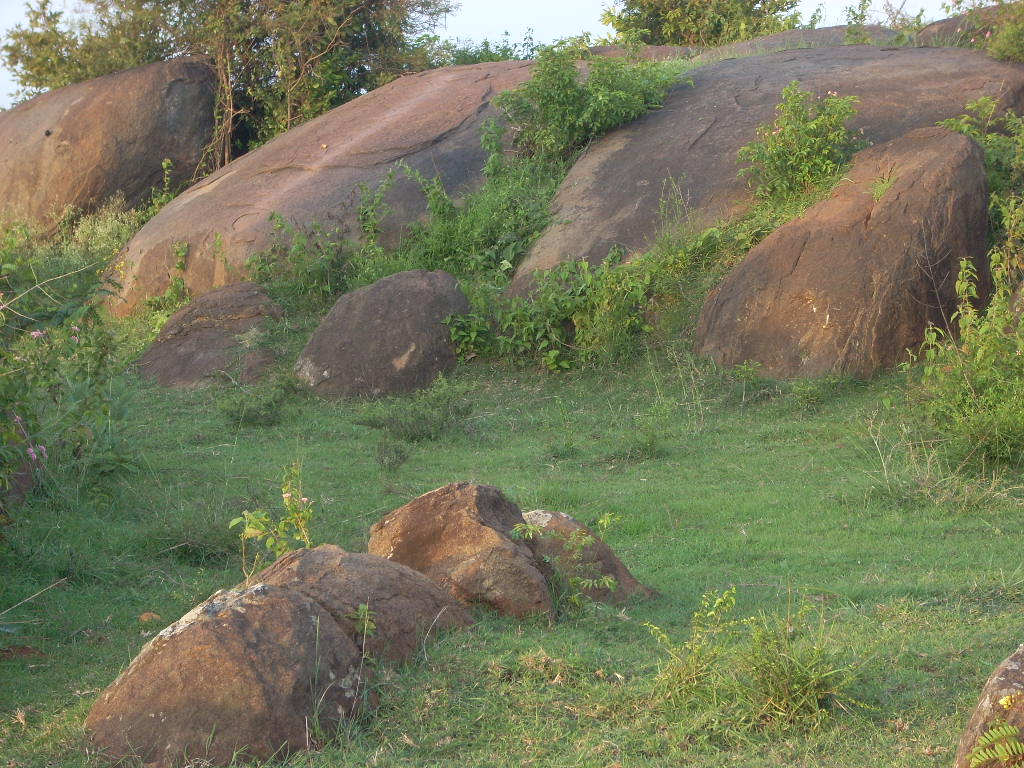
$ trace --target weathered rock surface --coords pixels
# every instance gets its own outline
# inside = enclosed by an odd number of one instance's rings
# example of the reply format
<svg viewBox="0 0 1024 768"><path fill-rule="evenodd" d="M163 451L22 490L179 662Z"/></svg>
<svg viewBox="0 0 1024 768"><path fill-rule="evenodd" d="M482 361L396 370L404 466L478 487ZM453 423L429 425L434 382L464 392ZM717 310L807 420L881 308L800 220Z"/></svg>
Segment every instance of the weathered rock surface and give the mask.
<svg viewBox="0 0 1024 768"><path fill-rule="evenodd" d="M978 740L996 720L1003 720L1019 728L1024 728L1024 645L1022 645L997 667L984 686L977 705L960 740L953 768L969 768L968 757ZM1008 696L1014 697L1009 708L1004 707L999 701Z"/></svg>
<svg viewBox="0 0 1024 768"><path fill-rule="evenodd" d="M178 58L100 77L48 92L0 113L0 224L26 220L49 230L69 205L87 211L120 192L131 206L142 202L163 180L162 160L170 159L173 164L172 182L179 185L191 179L211 138L214 120L215 77L211 68L202 58Z"/></svg>
<svg viewBox="0 0 1024 768"><path fill-rule="evenodd" d="M803 216L782 226L758 244L706 300L698 326L696 350L729 367L750 360L761 362L761 372L775 378L812 377L835 373L864 377L894 365L919 346L929 325L947 326L956 305L955 283L961 258L971 259L983 281L980 293L987 295L987 188L981 149L974 141L940 126L915 130L899 138L858 153L850 171L828 199L808 209Z"/></svg>
<svg viewBox="0 0 1024 768"><path fill-rule="evenodd" d="M956 46L968 44L971 38L981 39L989 32L997 28L1006 9L998 5L973 9L968 13L937 21L930 24L919 30L915 37L917 44L924 46Z"/></svg>
<svg viewBox="0 0 1024 768"><path fill-rule="evenodd" d="M699 53L702 49L697 47L670 45L644 45L635 54L637 58L652 61L664 61L689 58ZM590 55L612 58L624 58L632 54L625 47L618 45L602 45L589 47Z"/></svg>
<svg viewBox="0 0 1024 768"><path fill-rule="evenodd" d="M192 388L212 383L220 373L241 367L243 381L250 382L258 379L273 362L273 356L258 348L246 352L238 336L257 328L268 318L281 319L281 309L269 298L261 287L252 283L240 283L221 288L199 297L170 317L153 343L142 356L139 363L140 375L165 387Z"/></svg>
<svg viewBox="0 0 1024 768"><path fill-rule="evenodd" d="M705 50L693 59L694 63L707 64L730 58L738 58L763 55L775 52L804 48L838 46L845 45L848 26L833 26L810 29L793 29L751 40L741 41ZM896 33L892 30L879 25L864 25L863 33L873 45L884 45L894 38Z"/></svg>
<svg viewBox="0 0 1024 768"><path fill-rule="evenodd" d="M406 661L420 649L426 637L447 629L469 626L472 622L464 607L426 576L400 563L374 555L349 553L333 545L326 545L311 549L296 550L284 556L254 578L260 583L283 587L299 592L314 601L331 615L341 629L364 653L377 660ZM372 612L375 630L364 635L354 618L362 603Z"/></svg>
<svg viewBox="0 0 1024 768"><path fill-rule="evenodd" d="M389 276L341 297L316 330L295 364L297 375L321 397L378 396L411 391L427 386L440 374L456 366L456 357L448 329L442 322L449 315L469 312L468 302L454 278L442 271L413 270Z"/></svg>
<svg viewBox="0 0 1024 768"><path fill-rule="evenodd" d="M122 298L111 303L112 312L126 314L145 298L165 291L174 262L174 243L187 242L191 248L183 279L193 294L200 295L218 286L245 279L247 258L273 244L274 231L268 216L275 212L298 227L307 227L315 219L328 231L336 228L352 240L359 237L358 214L363 186L375 191L398 160L430 177L440 176L448 192L457 195L480 184L486 155L479 142L482 123L497 113L489 105L494 96L529 79L530 62L500 62L440 69L403 77L283 134L214 173L173 200L130 241L122 253L125 267ZM381 243L392 245L404 228L427 212L424 196L416 183L399 173L385 200L392 210L382 223Z"/></svg>
<svg viewBox="0 0 1024 768"><path fill-rule="evenodd" d="M182 764L186 757L227 766L234 758L265 759L305 748L317 732L332 733L339 720L358 710L369 678L360 651L326 610L295 590L257 584L246 589L222 590L157 635L95 702L85 724L95 745L111 758L140 757L147 765L164 768Z"/></svg>
<svg viewBox="0 0 1024 768"><path fill-rule="evenodd" d="M654 111L596 141L568 174L552 203L553 222L536 242L516 273L511 292L518 295L530 290L532 271L548 269L565 260L585 258L595 264L605 258L613 247L622 246L630 255L645 251L660 226L660 201L671 193L664 180L675 179L691 225L699 229L749 209L752 200L746 181L738 178L737 149L754 139L757 126L773 119L781 90L793 80L801 80L802 87L823 95L828 90L859 97L858 113L849 123L876 144L962 113L967 102L986 95L999 99L1005 108L1024 109L1024 65L996 62L979 52L961 49L879 49L867 45L795 50L710 64L691 72L694 86L679 85L670 92L663 109Z"/></svg>
<svg viewBox="0 0 1024 768"><path fill-rule="evenodd" d="M368 546L369 552L404 564L422 573L449 591L462 602L485 604L502 613L517 616L552 612L553 608L545 577L539 569L531 541L511 539L513 526L525 522L519 508L505 498L496 487L460 483L448 485L419 497L408 504L389 513L372 527Z"/></svg>
<svg viewBox="0 0 1024 768"><path fill-rule="evenodd" d="M612 589L599 586L583 588L583 593L592 600L607 602L620 602L633 596L648 597L655 595L655 591L639 582L608 546L589 528L565 513L538 510L522 513L527 524L539 526L543 534L535 540L536 556L547 560L564 581L572 579L598 579L611 576L615 582Z"/></svg>

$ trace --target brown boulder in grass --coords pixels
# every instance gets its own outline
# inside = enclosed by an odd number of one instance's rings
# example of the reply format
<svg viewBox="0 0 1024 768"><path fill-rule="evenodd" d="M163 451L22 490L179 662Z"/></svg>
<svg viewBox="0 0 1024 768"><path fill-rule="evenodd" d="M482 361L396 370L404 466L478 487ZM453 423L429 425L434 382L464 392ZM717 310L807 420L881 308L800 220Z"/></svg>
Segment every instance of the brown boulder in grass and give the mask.
<svg viewBox="0 0 1024 768"><path fill-rule="evenodd" d="M1004 721L1020 729L1024 727L1024 645L1021 645L1015 652L1001 663L991 675L983 688L980 698L961 737L955 759L954 768L970 768L969 756L981 737L988 731L991 726Z"/></svg>
<svg viewBox="0 0 1024 768"><path fill-rule="evenodd" d="M547 561L565 583L571 584L572 580L586 580L596 582L609 577L614 581L610 587L598 583L582 585L581 592L593 601L619 603L635 595L646 599L658 593L639 582L605 542L592 530L565 513L535 510L523 513L523 518L528 525L537 526L541 532L535 539L535 551L537 556Z"/></svg>
<svg viewBox="0 0 1024 768"><path fill-rule="evenodd" d="M88 212L118 194L132 207L147 201L151 191L163 184L163 160L172 162L171 183L177 187L193 177L213 133L215 82L214 72L205 58L182 57L122 71L50 91L0 113L0 226L17 221L34 223L51 232L68 206Z"/></svg>
<svg viewBox="0 0 1024 768"><path fill-rule="evenodd" d="M987 256L988 198L982 151L973 140L940 126L915 130L899 138L857 153L852 168L827 199L809 208L803 216L783 225L752 249L705 301L696 335L696 351L727 367L756 360L763 374L775 378L817 377L834 374L865 378L897 364L920 345L930 324L947 328L957 303L955 285L961 259L971 260L979 276L979 299L984 300L991 286Z"/></svg>
<svg viewBox="0 0 1024 768"><path fill-rule="evenodd" d="M253 578L260 583L280 586L297 591L315 601L334 618L345 634L367 655L375 659L403 662L414 656L428 637L444 630L469 626L472 622L464 606L424 575L404 565L375 555L349 553L334 545L325 545L312 549L302 549L289 553ZM357 617L360 605L366 605L375 627L371 632L360 626Z"/></svg>
<svg viewBox="0 0 1024 768"><path fill-rule="evenodd" d="M428 386L441 374L454 368L457 361L449 330L443 322L450 315L468 313L469 305L456 280L444 271L411 270L386 277L341 297L318 327L297 360L295 367L297 377L323 398L362 396L375 397L413 391Z"/></svg>
<svg viewBox="0 0 1024 768"><path fill-rule="evenodd" d="M521 510L493 486L459 483L448 485L426 494L389 513L371 528L369 552L406 565L422 573L446 589L463 603L487 605L501 613L517 616L536 614L554 614L546 580L538 566L533 541L512 539L514 526L524 523Z"/></svg>
<svg viewBox="0 0 1024 768"><path fill-rule="evenodd" d="M259 378L273 363L273 355L266 350L245 350L238 336L260 327L267 319L281 319L282 312L261 287L253 283L240 283L221 288L199 297L170 317L155 340L141 357L138 367L141 377L171 388L193 388L213 383L218 375L235 367L241 367L242 381L249 383Z"/></svg>
<svg viewBox="0 0 1024 768"><path fill-rule="evenodd" d="M375 192L399 160L429 178L440 177L449 194L458 197L482 185L486 153L480 142L480 128L497 113L490 103L499 92L517 87L530 77L531 62L508 61L442 68L404 76L286 132L219 169L175 198L141 229L122 251L123 291L108 303L114 314L126 315L147 298L165 292L175 263L175 244L188 243L189 255L183 277L192 294L199 295L219 286L245 279L248 258L271 247L276 239L272 213L302 231L317 221L326 232L339 231L341 237L356 241L361 238L360 213L364 189ZM381 220L380 244L392 248L407 227L427 214L426 198L416 181L399 172L383 200L390 212Z"/></svg>
<svg viewBox="0 0 1024 768"><path fill-rule="evenodd" d="M307 748L321 734L333 734L339 722L359 711L364 702L369 672L359 650L327 610L295 590L259 584L247 588L220 591L153 638L124 671L97 699L84 725L101 753L115 759L139 758L152 768L173 768L195 758L218 765L227 765L237 758L263 760Z"/></svg>

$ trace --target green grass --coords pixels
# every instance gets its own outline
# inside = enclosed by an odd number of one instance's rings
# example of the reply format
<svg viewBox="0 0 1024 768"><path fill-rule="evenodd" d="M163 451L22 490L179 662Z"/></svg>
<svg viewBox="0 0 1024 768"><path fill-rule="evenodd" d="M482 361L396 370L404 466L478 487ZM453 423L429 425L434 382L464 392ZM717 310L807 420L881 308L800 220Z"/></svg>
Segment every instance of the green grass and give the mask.
<svg viewBox="0 0 1024 768"><path fill-rule="evenodd" d="M354 726L310 763L323 766L533 765L946 766L984 678L1019 642L1019 607L1024 591L1018 506L991 496L972 509L928 503L907 475L887 484L867 425L895 418L881 405L901 380L823 387L813 399L767 382L735 381L670 350L649 352L627 370L581 371L556 376L482 363L463 367L451 381L468 402L438 439L408 443L408 459L385 474L377 464L381 405L324 402L293 392L276 426L230 425L216 406L224 391L168 392L137 383L129 430L142 471L139 476L109 481L89 496L56 478L20 510L0 549L0 612L61 578L67 581L0 617L9 643L32 646L47 656L0 660L0 754L14 766L90 766L81 726L90 705L148 639L138 615L153 610L168 624L214 590L241 580L237 540L226 524L244 509L274 508L282 467L301 460L304 490L314 502L313 538L361 551L373 521L417 495L454 480L494 484L523 507L563 510L588 523L611 511L620 517L607 539L637 576L662 596L621 609L596 608L558 625L481 615L478 625L428 647L425 657L381 675L381 708L374 719ZM850 694L865 706L832 715L817 728L753 729L663 703L657 673L667 659L642 623L649 620L682 642L702 592L738 587L737 617L784 612L793 594L820 606L828 623L829 652L860 670ZM388 403L397 414L410 400Z"/></svg>

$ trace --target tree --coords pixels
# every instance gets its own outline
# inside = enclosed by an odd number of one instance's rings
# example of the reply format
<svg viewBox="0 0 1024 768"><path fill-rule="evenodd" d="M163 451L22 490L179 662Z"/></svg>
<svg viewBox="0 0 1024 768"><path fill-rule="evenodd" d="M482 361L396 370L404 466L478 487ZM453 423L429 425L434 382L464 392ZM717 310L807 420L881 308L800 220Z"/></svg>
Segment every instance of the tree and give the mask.
<svg viewBox="0 0 1024 768"><path fill-rule="evenodd" d="M710 47L740 40L753 38L797 27L801 21L799 13L792 12L799 0L620 0L602 13L602 22L611 26L619 35L642 43L656 45L670 44Z"/></svg>
<svg viewBox="0 0 1024 768"><path fill-rule="evenodd" d="M88 13L70 18L52 8L51 0L29 1L26 24L10 30L0 52L26 95L177 55L205 55L211 57L218 80L218 128L211 154L212 166L218 167L246 149L383 83L409 68L408 40L433 29L440 17L455 7L451 0L84 0Z"/></svg>

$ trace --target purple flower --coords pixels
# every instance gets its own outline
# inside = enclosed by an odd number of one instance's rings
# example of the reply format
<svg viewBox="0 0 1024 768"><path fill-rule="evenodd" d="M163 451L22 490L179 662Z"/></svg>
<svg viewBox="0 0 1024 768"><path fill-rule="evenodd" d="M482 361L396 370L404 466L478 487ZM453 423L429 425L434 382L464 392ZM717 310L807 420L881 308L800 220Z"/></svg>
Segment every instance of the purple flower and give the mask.
<svg viewBox="0 0 1024 768"><path fill-rule="evenodd" d="M37 446L41 455L43 459L48 459L48 454L45 446L44 445L41 445Z"/></svg>
<svg viewBox="0 0 1024 768"><path fill-rule="evenodd" d="M38 459L37 455L34 450L30 445L27 449L27 453L32 461L37 461Z"/></svg>
<svg viewBox="0 0 1024 768"><path fill-rule="evenodd" d="M79 338L77 335L73 335L70 337L73 342L78 343L79 343Z"/></svg>
<svg viewBox="0 0 1024 768"><path fill-rule="evenodd" d="M45 332L41 330L33 330L30 334L31 337L37 339L41 337L45 334Z"/></svg>

